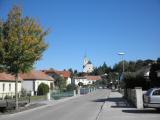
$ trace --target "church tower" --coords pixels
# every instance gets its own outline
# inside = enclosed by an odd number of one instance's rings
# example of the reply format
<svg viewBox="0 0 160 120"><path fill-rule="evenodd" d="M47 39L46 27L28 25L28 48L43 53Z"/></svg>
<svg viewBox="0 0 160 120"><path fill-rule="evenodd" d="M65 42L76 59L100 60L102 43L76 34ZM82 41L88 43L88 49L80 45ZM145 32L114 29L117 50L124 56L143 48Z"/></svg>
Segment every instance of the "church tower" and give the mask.
<svg viewBox="0 0 160 120"><path fill-rule="evenodd" d="M87 56L84 57L83 66L83 72L88 73L89 73L93 72L94 68L93 64L91 62L87 57Z"/></svg>

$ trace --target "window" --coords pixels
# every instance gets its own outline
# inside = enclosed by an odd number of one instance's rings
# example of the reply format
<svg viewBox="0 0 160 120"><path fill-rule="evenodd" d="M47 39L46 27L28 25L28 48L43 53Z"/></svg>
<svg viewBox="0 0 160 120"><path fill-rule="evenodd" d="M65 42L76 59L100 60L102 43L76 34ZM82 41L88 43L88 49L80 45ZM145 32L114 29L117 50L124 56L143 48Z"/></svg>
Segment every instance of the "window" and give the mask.
<svg viewBox="0 0 160 120"><path fill-rule="evenodd" d="M3 82L3 91L5 91L5 84Z"/></svg>
<svg viewBox="0 0 160 120"><path fill-rule="evenodd" d="M160 94L160 90L155 90L153 93L154 96L159 96Z"/></svg>
<svg viewBox="0 0 160 120"><path fill-rule="evenodd" d="M9 91L11 91L11 82L9 85Z"/></svg>

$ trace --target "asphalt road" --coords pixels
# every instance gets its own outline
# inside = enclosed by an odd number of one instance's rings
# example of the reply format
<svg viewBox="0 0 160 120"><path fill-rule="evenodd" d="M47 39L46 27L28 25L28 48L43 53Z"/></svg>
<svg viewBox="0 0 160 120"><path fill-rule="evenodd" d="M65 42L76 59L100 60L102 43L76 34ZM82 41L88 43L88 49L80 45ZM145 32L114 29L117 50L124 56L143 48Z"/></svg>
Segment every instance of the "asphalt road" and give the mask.
<svg viewBox="0 0 160 120"><path fill-rule="evenodd" d="M38 109L33 111L23 112L19 114L12 115L8 115L8 117L1 117L0 115L0 120L97 120L99 116L100 111L104 103L105 102L98 101L104 98L105 100L109 93L106 89L101 89L89 94L72 99L68 101L62 102L55 105L46 107L42 109Z"/></svg>
<svg viewBox="0 0 160 120"><path fill-rule="evenodd" d="M60 102L53 104L49 104L49 106L41 108L36 108L35 110L31 110L23 112L16 114L14 114L3 116L0 115L0 120L160 120L160 112L158 112L154 109L149 108L141 109L139 110L129 105L127 101L123 99L121 94L117 92L109 92L111 91L105 89L101 89L83 96L77 97L70 99L63 99L65 100Z"/></svg>

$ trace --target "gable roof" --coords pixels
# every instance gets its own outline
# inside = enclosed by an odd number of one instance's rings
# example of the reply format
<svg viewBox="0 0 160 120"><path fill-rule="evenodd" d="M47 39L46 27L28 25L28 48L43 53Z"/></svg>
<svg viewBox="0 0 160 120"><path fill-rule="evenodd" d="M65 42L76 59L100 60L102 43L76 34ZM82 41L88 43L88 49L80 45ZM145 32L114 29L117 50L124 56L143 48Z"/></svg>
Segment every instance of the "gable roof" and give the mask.
<svg viewBox="0 0 160 120"><path fill-rule="evenodd" d="M101 80L102 79L101 76L86 76L87 80Z"/></svg>
<svg viewBox="0 0 160 120"><path fill-rule="evenodd" d="M102 79L101 76L83 76L85 77L81 76L83 77L74 77L74 79L81 79L94 80L101 80Z"/></svg>
<svg viewBox="0 0 160 120"><path fill-rule="evenodd" d="M0 81L15 81L15 76L4 72L0 73ZM20 78L19 76L19 80L22 80L21 76Z"/></svg>
<svg viewBox="0 0 160 120"><path fill-rule="evenodd" d="M50 81L54 80L54 79L43 72L41 71L37 71L33 70L27 73L20 74L20 77L24 80L52 80Z"/></svg>
<svg viewBox="0 0 160 120"><path fill-rule="evenodd" d="M65 78L71 77L71 72L67 71L63 71L53 70L41 70L47 74L56 74L60 76L63 76Z"/></svg>

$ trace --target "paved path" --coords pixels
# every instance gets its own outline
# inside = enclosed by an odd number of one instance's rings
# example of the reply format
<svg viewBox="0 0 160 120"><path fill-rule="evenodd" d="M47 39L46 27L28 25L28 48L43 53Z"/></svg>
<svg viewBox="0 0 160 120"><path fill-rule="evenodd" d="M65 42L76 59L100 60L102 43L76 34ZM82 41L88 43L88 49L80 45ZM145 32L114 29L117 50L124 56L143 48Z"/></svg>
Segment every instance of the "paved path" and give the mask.
<svg viewBox="0 0 160 120"><path fill-rule="evenodd" d="M160 112L159 112L154 109L148 109L138 110L135 108L134 108L127 103L123 98L122 100L122 95L117 92L111 92L109 97L110 98L106 100L101 113L100 114L99 120L160 120Z"/></svg>

